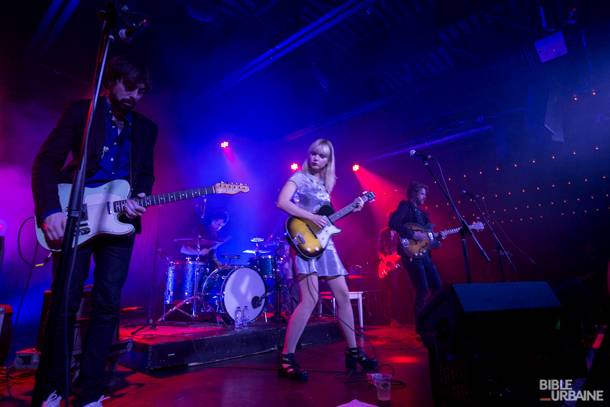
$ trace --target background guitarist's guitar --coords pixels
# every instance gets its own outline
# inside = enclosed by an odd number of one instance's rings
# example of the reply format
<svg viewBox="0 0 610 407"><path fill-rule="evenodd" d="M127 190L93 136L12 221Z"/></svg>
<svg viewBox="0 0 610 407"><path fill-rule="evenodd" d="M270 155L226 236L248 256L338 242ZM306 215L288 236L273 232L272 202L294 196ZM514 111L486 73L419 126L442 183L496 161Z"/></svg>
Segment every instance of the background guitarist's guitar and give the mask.
<svg viewBox="0 0 610 407"><path fill-rule="evenodd" d="M80 232L78 240L78 246L96 236L105 234L114 235L127 235L135 232L135 227L131 224L121 222L118 217L124 213L125 208L130 191L130 184L124 180L115 180L94 188L85 188L83 200L83 218L79 224ZM169 203L187 199L191 199L210 194L235 194L249 191L249 187L244 184L236 184L220 182L208 187L147 196L142 198L138 197L131 198L144 207ZM61 208L67 208L72 184L58 184L58 192ZM37 239L41 246L48 250L59 251L61 248L48 244L43 231L37 224L36 229Z"/></svg>
<svg viewBox="0 0 610 407"><path fill-rule="evenodd" d="M356 200L339 211L333 213L331 206L323 206L315 213L327 217L328 223L322 230L311 221L292 216L287 220L286 227L286 236L289 242L301 256L309 259L317 257L321 255L327 246L332 236L342 231L333 224L339 219L353 212L356 207ZM357 199L362 199L365 203L374 200L375 196L373 192L365 192Z"/></svg>
<svg viewBox="0 0 610 407"><path fill-rule="evenodd" d="M380 279L386 278L390 273L397 269L401 267L401 262L400 264L401 259L398 253L387 254L379 253L378 275Z"/></svg>
<svg viewBox="0 0 610 407"><path fill-rule="evenodd" d="M422 232L427 236L422 240L418 241L410 239L403 238L399 246L408 257L418 257L423 255L431 249L437 248L441 245L437 235L447 236L458 233L461 229L461 227L443 230L443 231L436 233L432 231L433 225L429 224L425 226L413 223L409 223L405 225L412 230ZM483 223L477 221L469 225L469 229L478 231L483 230L484 226Z"/></svg>

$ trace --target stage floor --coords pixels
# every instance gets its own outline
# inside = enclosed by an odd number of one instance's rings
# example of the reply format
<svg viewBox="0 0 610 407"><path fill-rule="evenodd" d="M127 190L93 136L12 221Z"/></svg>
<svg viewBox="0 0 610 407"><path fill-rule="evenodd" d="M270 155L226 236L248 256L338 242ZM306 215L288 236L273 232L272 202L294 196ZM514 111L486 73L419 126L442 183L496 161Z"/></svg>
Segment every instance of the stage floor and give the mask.
<svg viewBox="0 0 610 407"><path fill-rule="evenodd" d="M346 377L343 368L345 343L341 341L335 343L305 346L297 352L297 360L311 375L308 383L297 383L278 377L276 367L278 352L274 351L252 356L199 366L165 369L146 373L119 366L109 400L104 402L105 406L286 406L294 407L307 406L323 407L340 405L355 399L376 405L376 389L367 383L365 376ZM413 327L402 328L374 327L366 331L366 349L369 354L376 354L382 365L383 372L394 372L394 378L399 381L394 386L392 392L392 406L432 406L427 359L427 352L422 343L416 340ZM0 399L0 406L26 405L33 385L33 376L29 375L13 382L12 391L15 400ZM1 389L0 394L5 395L7 390Z"/></svg>

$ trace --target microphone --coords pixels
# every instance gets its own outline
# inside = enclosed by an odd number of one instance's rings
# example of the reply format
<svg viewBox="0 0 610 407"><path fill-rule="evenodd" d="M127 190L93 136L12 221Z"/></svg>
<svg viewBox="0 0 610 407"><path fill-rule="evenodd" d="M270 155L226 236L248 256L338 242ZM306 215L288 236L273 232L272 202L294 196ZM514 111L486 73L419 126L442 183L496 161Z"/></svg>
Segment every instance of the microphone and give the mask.
<svg viewBox="0 0 610 407"><path fill-rule="evenodd" d="M149 19L144 18L140 22L136 23L131 23L125 28L119 29L117 33L118 39L124 42L129 43L140 33L150 25Z"/></svg>
<svg viewBox="0 0 610 407"><path fill-rule="evenodd" d="M425 161L432 159L432 155L419 152L414 149L411 149L409 152L409 156L412 157L416 157L420 158Z"/></svg>
<svg viewBox="0 0 610 407"><path fill-rule="evenodd" d="M470 197L474 199L476 199L480 198L480 195L478 194L473 193L468 191L464 189L460 192L465 195Z"/></svg>

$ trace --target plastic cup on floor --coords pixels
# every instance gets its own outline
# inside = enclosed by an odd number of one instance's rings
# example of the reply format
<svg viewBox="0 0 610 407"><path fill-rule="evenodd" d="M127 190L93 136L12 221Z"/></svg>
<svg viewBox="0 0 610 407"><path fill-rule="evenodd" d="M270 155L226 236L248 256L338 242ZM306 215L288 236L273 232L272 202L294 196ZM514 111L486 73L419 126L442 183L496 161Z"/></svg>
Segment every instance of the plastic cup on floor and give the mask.
<svg viewBox="0 0 610 407"><path fill-rule="evenodd" d="M391 399L392 374L378 373L373 376L373 382L376 388L377 394L377 400L379 403L379 405L390 405Z"/></svg>

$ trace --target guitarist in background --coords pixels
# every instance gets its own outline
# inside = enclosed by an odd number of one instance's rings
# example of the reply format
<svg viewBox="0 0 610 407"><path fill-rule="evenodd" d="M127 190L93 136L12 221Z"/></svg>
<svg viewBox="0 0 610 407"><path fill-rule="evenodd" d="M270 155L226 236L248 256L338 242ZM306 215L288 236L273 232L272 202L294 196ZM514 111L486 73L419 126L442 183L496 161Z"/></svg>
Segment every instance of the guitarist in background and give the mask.
<svg viewBox="0 0 610 407"><path fill-rule="evenodd" d="M132 195L144 196L151 193L154 180L153 169L153 149L157 135L157 126L152 121L133 111L137 103L150 89L149 73L144 66L122 58L114 58L109 63L103 79L104 95L100 99L91 130L85 186L94 187L116 179L128 180L132 188ZM77 405L101 406L105 386L106 362L118 324L121 290L126 279L134 242L134 235L122 236L104 235L79 246L76 265L69 289L68 320L68 337L69 355L72 349L75 317L81 301L83 286L88 274L92 256L95 262L91 317L82 357L80 375L82 392L77 399ZM43 144L34 160L32 182L37 222L43 229L46 240L60 246L66 223L66 215L59 203L57 183L71 183L79 164L80 148L90 101L82 100L69 105ZM64 389L65 361L62 315L48 315L41 357L32 401L32 405L60 406L61 397L57 395ZM133 200L128 200L125 215L140 230L140 217L146 210ZM64 282L54 278L52 292L62 292ZM59 261L59 253L53 259L55 277ZM72 159L66 164L69 155Z"/></svg>
<svg viewBox="0 0 610 407"><path fill-rule="evenodd" d="M398 208L391 214L389 222L389 227L399 233L400 237L419 241L427 238L424 232L411 230L406 224L413 223L424 226L430 223L427 214L419 208L424 204L427 195L428 187L421 183L412 181L408 188L407 193L408 200L404 200L400 202ZM407 271L415 291L415 321L424 306L428 296L440 288L441 282L438 271L431 258L430 251L421 256L410 258L400 249L403 264ZM439 234L439 240L444 239L443 235Z"/></svg>
<svg viewBox="0 0 610 407"><path fill-rule="evenodd" d="M308 259L297 256L293 249L293 263L295 278L298 282L300 295L299 304L291 315L288 325L279 365L279 374L292 380L304 381L308 379L307 372L301 369L295 360L294 351L314 308L318 302L319 287L318 280L325 279L333 293L336 300L339 324L344 334L347 344L345 355L346 368L355 370L358 363L367 371L377 368L377 361L366 356L356 343L353 312L349 298L349 292L346 282L347 272L340 259L333 242L331 240L324 252L318 258ZM330 195L336 183L334 149L332 143L325 139L318 139L309 147L308 156L303 165L303 169L290 177L281 190L276 205L290 215L311 221L320 228L325 227L329 219L316 213L322 206L330 204ZM359 198L355 203L357 211L362 208L363 202Z"/></svg>
<svg viewBox="0 0 610 407"><path fill-rule="evenodd" d="M402 327L406 322L404 301L406 294L407 287L405 271L401 263L401 258L397 251L400 240L398 233L386 226L379 232L378 247L379 262L378 267L378 275L380 279L385 299L384 304L384 313L389 318L391 327Z"/></svg>

